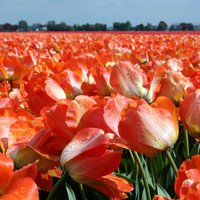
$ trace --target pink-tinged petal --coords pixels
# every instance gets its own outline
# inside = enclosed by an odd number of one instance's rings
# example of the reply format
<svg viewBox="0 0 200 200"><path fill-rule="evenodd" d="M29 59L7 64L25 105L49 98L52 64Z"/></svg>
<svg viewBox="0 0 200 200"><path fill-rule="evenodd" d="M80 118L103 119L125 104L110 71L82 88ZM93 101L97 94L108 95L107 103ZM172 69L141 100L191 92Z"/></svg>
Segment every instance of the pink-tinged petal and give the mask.
<svg viewBox="0 0 200 200"><path fill-rule="evenodd" d="M165 68L161 65L156 67L155 67L152 79L150 83L150 89L149 89L147 94L144 99L148 102L152 102L156 97L156 96L160 91L162 84L162 83L164 80L166 76L166 72Z"/></svg>
<svg viewBox="0 0 200 200"><path fill-rule="evenodd" d="M200 181L196 182L194 182L190 187L186 189L187 193L187 195L183 196L181 199L183 198L183 200L195 200L200 198Z"/></svg>
<svg viewBox="0 0 200 200"><path fill-rule="evenodd" d="M178 116L179 118L178 114L177 109L175 105L169 98L162 96L163 97L158 97L155 102L151 104L152 107L156 107L166 109L168 111L169 111L173 118L176 129L176 134L177 138L176 139L178 138L179 132L179 123Z"/></svg>
<svg viewBox="0 0 200 200"><path fill-rule="evenodd" d="M109 139L109 137L105 134L103 130L95 128L87 128L82 130L77 133L72 141L66 146L61 155L61 157L60 162L62 166L64 166L66 162L70 161L72 159L82 153L90 149L92 149L100 145L102 145L106 143Z"/></svg>
<svg viewBox="0 0 200 200"><path fill-rule="evenodd" d="M56 101L58 101L60 99L66 99L66 95L64 91L60 85L54 80L49 78L49 79L46 80L45 83L46 84L44 89L45 89L46 94L51 98Z"/></svg>
<svg viewBox="0 0 200 200"><path fill-rule="evenodd" d="M6 192L6 194L2 197L0 198L3 200L23 200L25 199L30 200L39 200L39 197L38 188L36 184L32 178L28 177L24 177L17 180L11 185L9 187Z"/></svg>
<svg viewBox="0 0 200 200"><path fill-rule="evenodd" d="M115 96L117 97L109 98L107 101L104 107L104 112L103 116L106 123L113 132L118 136L119 136L118 128L119 122L121 118L121 113L124 108L126 108L129 103L136 104L136 103L133 99L127 98L123 96L119 95Z"/></svg>
<svg viewBox="0 0 200 200"><path fill-rule="evenodd" d="M187 159L189 160L184 161L181 165L178 171L176 180L174 186L176 194L180 197L181 189L183 182L188 179L187 174L186 176L186 171L190 169L194 169L195 167L194 162L193 164L192 160Z"/></svg>
<svg viewBox="0 0 200 200"><path fill-rule="evenodd" d="M145 97L147 94L147 89L142 86L147 82L147 79L146 74L145 74L139 69L134 66L129 62L127 61L123 61L118 64L113 66L110 77L110 83L114 90L120 94L130 98L134 96L137 96L141 98Z"/></svg>
<svg viewBox="0 0 200 200"><path fill-rule="evenodd" d="M189 177L187 178L193 181L200 181L200 169L190 169L185 172L187 177Z"/></svg>
<svg viewBox="0 0 200 200"><path fill-rule="evenodd" d="M184 98L187 94L195 90L195 88L191 81L187 78L180 72L177 72L168 70L167 72L167 76L162 85L161 92L160 90L159 96L165 96L169 98L177 105L179 104L179 99L180 97Z"/></svg>
<svg viewBox="0 0 200 200"><path fill-rule="evenodd" d="M172 148L176 141L177 136L176 131L176 127L172 116L169 111L161 108L153 108L149 105L143 100L141 99L138 103L137 109L131 109L126 112L119 124L119 133L122 138L128 141L131 149L139 152L149 156L155 156L164 151L170 148Z"/></svg>
<svg viewBox="0 0 200 200"><path fill-rule="evenodd" d="M65 120L65 122L69 128L73 130L74 129L78 126L79 123L81 118L93 105L97 104L95 100L90 97L89 97L85 95L80 95L76 97L75 100L70 102L66 115Z"/></svg>
<svg viewBox="0 0 200 200"><path fill-rule="evenodd" d="M188 192L190 188L194 182L195 181L193 181L189 179L185 179L182 184L181 186L180 195L179 193L180 196L179 197L181 198L187 195Z"/></svg>
<svg viewBox="0 0 200 200"><path fill-rule="evenodd" d="M109 80L110 82L110 73L108 69L103 67L104 66L98 63L96 64L92 67L90 71L95 80L96 84L96 87L99 93L104 96L110 95L110 94L115 92L111 86Z"/></svg>
<svg viewBox="0 0 200 200"><path fill-rule="evenodd" d="M198 89L193 92L189 94L185 97L183 101L180 102L180 110L179 112L182 123L185 128L191 136L196 137L200 137L200 119L199 121L200 115L200 90Z"/></svg>
<svg viewBox="0 0 200 200"><path fill-rule="evenodd" d="M169 71L182 71L184 68L182 61L175 58L171 58L167 60L167 64L169 69L171 70Z"/></svg>
<svg viewBox="0 0 200 200"><path fill-rule="evenodd" d="M1 176L0 181L0 195L5 193L5 191L8 185L12 175L13 169L14 171L14 166L13 162L11 158L5 155L0 152L0 178Z"/></svg>

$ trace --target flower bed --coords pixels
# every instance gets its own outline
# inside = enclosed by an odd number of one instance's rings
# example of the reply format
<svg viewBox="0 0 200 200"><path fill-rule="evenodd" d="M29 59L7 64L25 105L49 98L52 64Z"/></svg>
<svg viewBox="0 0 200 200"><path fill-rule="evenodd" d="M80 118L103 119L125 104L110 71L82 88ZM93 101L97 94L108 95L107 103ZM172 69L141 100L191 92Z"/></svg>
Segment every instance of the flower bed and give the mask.
<svg viewBox="0 0 200 200"><path fill-rule="evenodd" d="M71 199L140 199L154 200L171 199L199 199L200 167L199 147L200 129L200 36L199 32L151 32L147 33L115 32L75 33L57 32L30 33L0 33L0 176L0 199Z"/></svg>

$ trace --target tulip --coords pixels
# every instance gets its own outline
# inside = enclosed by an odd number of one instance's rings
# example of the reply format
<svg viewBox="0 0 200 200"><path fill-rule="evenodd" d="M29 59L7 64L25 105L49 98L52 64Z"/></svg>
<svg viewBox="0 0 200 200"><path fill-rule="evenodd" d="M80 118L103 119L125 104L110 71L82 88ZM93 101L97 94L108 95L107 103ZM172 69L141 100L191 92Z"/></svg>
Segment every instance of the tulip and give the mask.
<svg viewBox="0 0 200 200"><path fill-rule="evenodd" d="M150 81L148 80L149 78L142 70L132 65L129 61L123 61L113 66L110 76L110 84L115 91L121 95L131 98L135 96L137 96L144 99L148 102L152 102L156 97L157 93L160 91L161 85L165 77L166 73L165 69L163 66L159 66L155 67L154 71L151 76Z"/></svg>
<svg viewBox="0 0 200 200"><path fill-rule="evenodd" d="M191 199L200 199L200 156L198 155L194 155L191 160L189 159L188 159L182 163L179 169L175 183L174 188L175 186L175 191L179 198L184 199L182 200Z"/></svg>
<svg viewBox="0 0 200 200"><path fill-rule="evenodd" d="M119 123L119 134L121 138L125 140L129 143L128 147L132 150L139 152L152 157L157 155L162 152L167 150L173 147L178 137L179 130L178 121L178 117L175 106L171 100L166 97L159 97L151 106L144 101L146 100L140 99L137 106L127 110Z"/></svg>
<svg viewBox="0 0 200 200"><path fill-rule="evenodd" d="M188 132L191 136L196 137L200 137L200 119L200 90L198 89L196 90L185 97L183 101L180 102L180 111L179 111L182 123L184 127Z"/></svg>
<svg viewBox="0 0 200 200"><path fill-rule="evenodd" d="M0 80L6 80L15 81L20 79L28 73L28 67L24 65L19 61L18 57L14 56L1 56L0 59Z"/></svg>
<svg viewBox="0 0 200 200"><path fill-rule="evenodd" d="M180 97L183 98L189 93L195 90L195 88L191 81L180 72L177 72L168 70L167 72L167 76L163 83L162 82L162 87L160 93L159 92L158 96L166 96L172 100L177 106L179 105L179 101Z"/></svg>
<svg viewBox="0 0 200 200"><path fill-rule="evenodd" d="M121 160L121 156L122 152L118 151L110 151L107 145L110 138L108 134L105 134L103 130L95 128L87 128L78 132L72 141L66 146L61 155L60 161L61 165L69 174L76 182L87 185L94 188L111 197L111 198L122 199L127 198L125 192L129 192L133 190L133 186L127 182L127 181L112 174L111 173L116 170L119 165Z"/></svg>
<svg viewBox="0 0 200 200"><path fill-rule="evenodd" d="M14 168L14 166L13 162L11 158L1 153L0 154L0 199L2 200L6 200L10 199L15 200L22 200L26 199L33 200L39 200L38 189L37 185L34 181L37 175L37 168L36 163L29 164L26 166L20 169L13 172Z"/></svg>

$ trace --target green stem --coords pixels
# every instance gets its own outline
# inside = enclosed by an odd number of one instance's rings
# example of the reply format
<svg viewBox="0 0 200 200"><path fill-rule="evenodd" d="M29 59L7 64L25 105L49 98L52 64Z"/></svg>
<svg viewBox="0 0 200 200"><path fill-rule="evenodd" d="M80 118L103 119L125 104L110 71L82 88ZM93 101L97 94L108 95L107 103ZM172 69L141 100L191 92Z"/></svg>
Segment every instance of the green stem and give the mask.
<svg viewBox="0 0 200 200"><path fill-rule="evenodd" d="M155 159L154 157L150 157L150 162L153 173L153 177L155 178L155 182L158 183L159 183L158 174L156 166Z"/></svg>
<svg viewBox="0 0 200 200"><path fill-rule="evenodd" d="M79 187L81 195L82 200L87 200L87 199L84 192L83 185L79 183Z"/></svg>
<svg viewBox="0 0 200 200"><path fill-rule="evenodd" d="M136 161L139 167L141 175L142 175L144 183L145 190L146 192L147 200L151 200L151 196L148 182L146 176L143 166L137 152L129 150L131 157L132 158Z"/></svg>
<svg viewBox="0 0 200 200"><path fill-rule="evenodd" d="M68 174L69 173L65 172L64 173L62 176L56 183L49 194L46 200L52 200L53 198L56 194L63 183L65 182L68 175Z"/></svg>
<svg viewBox="0 0 200 200"><path fill-rule="evenodd" d="M12 80L10 80L10 92L12 92Z"/></svg>
<svg viewBox="0 0 200 200"><path fill-rule="evenodd" d="M169 151L170 150L165 151L164 153L168 160L176 176L177 176L178 170L176 165Z"/></svg>
<svg viewBox="0 0 200 200"><path fill-rule="evenodd" d="M189 156L189 145L188 134L187 130L183 127L184 140L185 144L185 154L186 160Z"/></svg>

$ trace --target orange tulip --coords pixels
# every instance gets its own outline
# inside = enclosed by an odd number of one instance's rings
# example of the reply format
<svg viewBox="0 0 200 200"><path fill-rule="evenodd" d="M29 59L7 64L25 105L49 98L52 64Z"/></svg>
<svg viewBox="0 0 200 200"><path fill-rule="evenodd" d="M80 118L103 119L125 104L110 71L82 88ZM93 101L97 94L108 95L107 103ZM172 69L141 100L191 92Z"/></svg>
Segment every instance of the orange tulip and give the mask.
<svg viewBox="0 0 200 200"><path fill-rule="evenodd" d="M174 199L169 199L164 197L160 195L154 195L153 200L172 200Z"/></svg>
<svg viewBox="0 0 200 200"><path fill-rule="evenodd" d="M159 97L151 106L142 99L140 99L137 106L132 108L128 109L122 117L121 121L119 123L119 133L120 137L127 141L129 144L129 148L140 153L142 153L148 156L155 156L164 151L173 147L178 137L179 130L178 121L178 117L177 113L176 108L172 101L166 97Z"/></svg>
<svg viewBox="0 0 200 200"><path fill-rule="evenodd" d="M200 199L200 155L194 155L191 160L189 159L183 162L180 167L179 169L175 183L175 191L178 196L182 200L196 199Z"/></svg>
<svg viewBox="0 0 200 200"><path fill-rule="evenodd" d="M121 156L122 152L118 151L111 151L107 145L110 138L103 130L95 128L87 128L78 132L72 141L66 146L61 155L60 161L61 165L69 174L75 181L89 186L94 188L100 191L110 197L116 199L123 199L128 197L124 192L129 192L133 190L133 186L126 181L122 178L117 177L111 173L116 170L119 165L121 161Z"/></svg>
<svg viewBox="0 0 200 200"><path fill-rule="evenodd" d="M149 82L148 78L149 79L147 75L140 69L132 65L129 61L123 61L113 66L110 77L110 84L114 90L120 94L130 98L137 96L144 99L148 102L152 102L156 97L157 94L160 90L162 81L164 80L166 74L165 69L163 66L159 66L155 67L155 68L150 79L151 79Z"/></svg>
<svg viewBox="0 0 200 200"><path fill-rule="evenodd" d="M200 137L200 99L200 90L198 89L186 96L184 100L180 102L180 115L182 123L185 128L191 136L196 137Z"/></svg>
<svg viewBox="0 0 200 200"><path fill-rule="evenodd" d="M46 106L52 106L60 99L66 99L66 95L64 91L59 82L49 77L37 75L32 77L31 78L28 83L25 87L26 91L28 95L28 103L29 107L35 114L39 116L40 114L41 109Z"/></svg>
<svg viewBox="0 0 200 200"><path fill-rule="evenodd" d="M0 59L0 80L6 80L15 81L20 79L28 73L28 67L20 63L18 57L14 56L1 56Z"/></svg>
<svg viewBox="0 0 200 200"><path fill-rule="evenodd" d="M195 88L191 81L180 72L172 71L168 70L166 79L163 81L161 90L158 96L166 96L172 100L177 106L179 105L179 101L180 97L183 98L189 93L195 90Z"/></svg>
<svg viewBox="0 0 200 200"><path fill-rule="evenodd" d="M13 172L14 168L13 160L9 157L0 153L0 199L3 200L22 200L26 199L33 200L39 200L38 189L37 185L34 181L37 175L37 168L36 163L33 163Z"/></svg>

